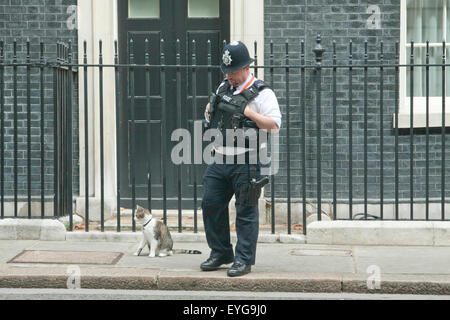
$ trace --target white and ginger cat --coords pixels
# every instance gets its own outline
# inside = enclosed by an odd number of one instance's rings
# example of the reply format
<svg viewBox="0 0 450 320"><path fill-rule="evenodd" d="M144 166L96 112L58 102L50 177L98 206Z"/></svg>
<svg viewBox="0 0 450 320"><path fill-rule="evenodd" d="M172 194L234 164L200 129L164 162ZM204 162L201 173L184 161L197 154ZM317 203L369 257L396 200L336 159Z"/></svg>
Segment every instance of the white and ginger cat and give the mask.
<svg viewBox="0 0 450 320"><path fill-rule="evenodd" d="M152 214L145 208L137 206L134 221L142 227L143 236L138 248L134 255L139 256L144 247L147 245L150 251L149 257L157 257L155 256L164 257L179 253L190 254L201 254L201 252L197 250L186 250L182 249L176 250L173 249L173 241L166 225L157 219L153 219Z"/></svg>

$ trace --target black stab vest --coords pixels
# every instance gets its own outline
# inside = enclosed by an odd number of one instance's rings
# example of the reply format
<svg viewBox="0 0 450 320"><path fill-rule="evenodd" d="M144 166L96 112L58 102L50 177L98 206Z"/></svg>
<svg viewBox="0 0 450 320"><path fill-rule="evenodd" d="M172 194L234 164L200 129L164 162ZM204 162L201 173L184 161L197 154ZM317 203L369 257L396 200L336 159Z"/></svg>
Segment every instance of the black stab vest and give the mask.
<svg viewBox="0 0 450 320"><path fill-rule="evenodd" d="M239 105L246 105L252 102L259 94L262 90L269 87L261 80L256 80L253 85L237 95L233 95L229 82L225 79L223 84L218 91L215 105L211 107L214 110L211 115L210 124L210 128L216 128L222 131L228 129L253 128L258 129L255 123L250 119L242 115L239 111ZM224 110L218 107L219 104L225 105L228 109Z"/></svg>

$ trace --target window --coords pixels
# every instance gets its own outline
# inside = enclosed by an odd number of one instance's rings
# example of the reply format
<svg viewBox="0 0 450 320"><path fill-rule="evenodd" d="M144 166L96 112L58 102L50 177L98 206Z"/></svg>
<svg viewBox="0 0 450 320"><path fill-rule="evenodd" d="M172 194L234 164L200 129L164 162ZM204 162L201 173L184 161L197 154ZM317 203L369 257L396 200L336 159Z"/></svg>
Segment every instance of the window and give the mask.
<svg viewBox="0 0 450 320"><path fill-rule="evenodd" d="M128 4L129 12L128 17L131 18L159 18L160 16L160 0L128 0Z"/></svg>
<svg viewBox="0 0 450 320"><path fill-rule="evenodd" d="M429 64L441 64L443 53L443 41L446 41L446 64L449 60L450 48L450 0L401 0L401 19L400 64L410 64L411 42L414 41L414 64L426 64L426 42L429 41ZM411 93L411 69L403 67L400 70L400 91L399 128L410 128L410 114L411 96L413 96L414 128L426 127L426 107L427 103L426 94L427 83L425 67L415 67L413 74L414 81ZM429 73L429 112L430 118L429 127L442 127L442 85L445 85L442 80L442 66L430 66ZM446 124L450 126L450 81L446 81L446 120ZM450 68L446 68L446 78L450 79Z"/></svg>
<svg viewBox="0 0 450 320"><path fill-rule="evenodd" d="M188 18L219 18L219 0L188 0Z"/></svg>

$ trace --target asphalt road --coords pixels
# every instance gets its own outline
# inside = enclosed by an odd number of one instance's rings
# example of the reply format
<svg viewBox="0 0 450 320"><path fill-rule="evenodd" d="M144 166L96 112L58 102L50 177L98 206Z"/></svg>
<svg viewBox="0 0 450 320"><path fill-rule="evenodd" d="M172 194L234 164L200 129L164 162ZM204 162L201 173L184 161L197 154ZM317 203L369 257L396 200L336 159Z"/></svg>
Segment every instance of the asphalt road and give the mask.
<svg viewBox="0 0 450 320"><path fill-rule="evenodd" d="M162 291L116 290L99 290L81 289L77 290L59 289L0 289L0 300L450 300L450 296L424 295L399 295L377 294L325 293L291 293L269 292L230 292L208 291Z"/></svg>

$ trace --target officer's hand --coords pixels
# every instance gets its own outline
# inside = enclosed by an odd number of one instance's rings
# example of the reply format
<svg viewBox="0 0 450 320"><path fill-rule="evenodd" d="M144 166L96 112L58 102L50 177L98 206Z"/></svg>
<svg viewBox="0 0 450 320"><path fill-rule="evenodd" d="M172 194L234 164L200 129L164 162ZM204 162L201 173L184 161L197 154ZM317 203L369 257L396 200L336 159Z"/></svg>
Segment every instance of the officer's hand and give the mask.
<svg viewBox="0 0 450 320"><path fill-rule="evenodd" d="M210 103L208 103L208 105L206 107L205 113L205 117L209 122L210 120Z"/></svg>

